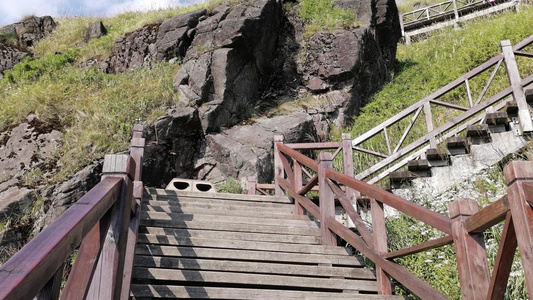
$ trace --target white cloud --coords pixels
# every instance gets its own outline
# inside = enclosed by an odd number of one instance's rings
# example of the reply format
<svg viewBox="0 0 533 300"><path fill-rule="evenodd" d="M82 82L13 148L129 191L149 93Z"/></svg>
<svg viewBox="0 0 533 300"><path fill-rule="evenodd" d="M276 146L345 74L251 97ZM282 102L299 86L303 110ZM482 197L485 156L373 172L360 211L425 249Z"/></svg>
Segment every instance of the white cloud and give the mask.
<svg viewBox="0 0 533 300"><path fill-rule="evenodd" d="M41 16L48 15L57 16L65 11L61 9L68 6L68 0L2 0L0 3L0 26L20 21L24 16L31 15L36 15Z"/></svg>
<svg viewBox="0 0 533 300"><path fill-rule="evenodd" d="M35 15L39 16L50 15L54 17L60 16L77 15L104 16L110 16L129 11L144 11L161 9L183 5L189 5L203 2L205 0L0 0L0 26L20 21L25 15Z"/></svg>

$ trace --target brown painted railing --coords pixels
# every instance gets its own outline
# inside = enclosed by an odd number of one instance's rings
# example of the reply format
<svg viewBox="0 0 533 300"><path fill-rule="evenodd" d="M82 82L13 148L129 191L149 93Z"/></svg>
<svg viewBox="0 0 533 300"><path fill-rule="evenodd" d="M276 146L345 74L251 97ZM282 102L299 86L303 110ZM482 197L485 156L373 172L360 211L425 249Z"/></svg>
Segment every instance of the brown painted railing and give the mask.
<svg viewBox="0 0 533 300"><path fill-rule="evenodd" d="M532 58L533 54L522 50L533 43L533 35L513 46L508 39L501 42L502 53L492 58L428 96L366 132L352 140L352 147L356 151L380 160L354 176L356 178L373 184L386 177L390 173L406 165L408 161L423 156L428 149L436 149L438 144L444 141L449 137L455 136L463 131L469 126L481 121L485 118L485 111L492 112L504 108L507 102L511 100L516 101L519 110L517 122L519 122L519 134L533 132L533 125L523 89L533 83L533 74L522 79L519 72L515 56L519 56ZM483 101L498 71L502 65L503 61L509 82L507 87ZM384 137L387 153L383 153L361 147L364 143L378 136ZM388 129L402 127L401 121L410 116L411 120L405 128L401 137L395 144L389 139ZM484 80L480 76L486 72L491 74L477 98L472 93L470 87L472 80ZM440 121L441 125L435 128L437 122L432 114L432 106L446 108L456 112L456 116L451 113L446 114L444 121ZM455 92L462 95L467 106L438 100L451 92ZM426 127L422 134L418 135L412 132L415 123L423 111L425 118ZM415 140L406 146L404 143L411 132L411 140ZM465 89L465 93L459 89Z"/></svg>
<svg viewBox="0 0 533 300"><path fill-rule="evenodd" d="M320 153L317 162L297 151L300 147L293 145L284 145L279 137L275 137L276 173L276 186L295 200L295 213L301 214L305 211L320 221L322 243L328 245L337 245L337 236L350 244L368 258L375 263L379 294L392 294L390 277L395 279L416 295L423 299L447 299L444 295L397 263L393 259L453 243L456 251L458 272L463 299L503 299L516 247L519 248L527 286L533 300L533 199L533 162L515 161L506 166L504 171L508 186L506 196L479 211L477 201L458 199L449 204L449 217L436 213L365 182L355 179L349 174L345 174L332 170L332 154L327 152ZM384 206L389 206L422 222L442 232L444 237L393 252L388 251L384 212ZM483 231L504 220L505 224L494 268L490 276L483 238ZM354 207L354 200L339 188L340 184L370 200L372 220L372 233L366 226ZM309 169L308 173L317 174L310 183L319 186L319 206L305 196L311 187L302 185L300 177L303 169ZM334 218L334 199L339 201L356 227L358 234L347 228Z"/></svg>
<svg viewBox="0 0 533 300"><path fill-rule="evenodd" d="M135 125L134 132L129 155L106 155L104 162L102 180L4 264L0 268L0 299L59 299L65 263L75 250L79 248L73 266L61 295L61 299L129 299L129 292L135 243L140 215L140 203L142 192L141 172L145 141L142 137L143 126Z"/></svg>

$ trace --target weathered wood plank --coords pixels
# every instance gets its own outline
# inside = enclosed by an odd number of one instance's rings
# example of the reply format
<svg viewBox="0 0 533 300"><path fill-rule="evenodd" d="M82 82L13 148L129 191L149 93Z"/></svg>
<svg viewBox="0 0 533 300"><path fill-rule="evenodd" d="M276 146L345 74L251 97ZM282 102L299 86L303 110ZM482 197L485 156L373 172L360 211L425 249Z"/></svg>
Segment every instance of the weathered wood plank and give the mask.
<svg viewBox="0 0 533 300"><path fill-rule="evenodd" d="M517 245L517 241L513 222L511 213L507 213L507 214L497 254L495 261L488 293L486 299L489 300L493 300L504 299L506 288L512 265Z"/></svg>
<svg viewBox="0 0 533 300"><path fill-rule="evenodd" d="M249 250L284 252L317 254L340 255L347 255L348 253L341 247L321 245L307 245L297 244L277 243L262 241L244 241L234 240L212 239L207 239L187 237L177 238L171 235L138 234L138 244L165 245L171 245L195 247Z"/></svg>
<svg viewBox="0 0 533 300"><path fill-rule="evenodd" d="M370 199L371 205L372 224L373 234L373 247L375 252L382 256L388 252L387 235L385 220L384 208L383 203L379 202L374 199ZM376 267L376 273L378 288L378 294L383 295L390 295L392 294L390 277L388 275L378 264Z"/></svg>
<svg viewBox="0 0 533 300"><path fill-rule="evenodd" d="M320 227L322 240L322 243L326 245L337 245L337 240L336 235L327 228L325 220L327 220L330 218L335 218L335 209L334 196L332 191L329 187L326 182L327 179L325 175L326 170L332 169L332 158L331 153L325 152L321 152L319 155L319 164L318 169L319 185L320 189L319 196L320 222L321 221Z"/></svg>
<svg viewBox="0 0 533 300"><path fill-rule="evenodd" d="M236 209L225 209L224 207L218 208L194 208L174 206L159 206L143 205L143 211L148 212L173 213L176 214L180 213L187 214L202 214L214 216L220 215L227 216L233 216L250 217L250 210L246 208ZM254 214L255 218L284 219L289 220L300 220L309 221L309 216L301 215L290 214L292 213L289 209L281 211L267 212L261 210L262 213Z"/></svg>
<svg viewBox="0 0 533 300"><path fill-rule="evenodd" d="M267 233L290 234L295 234L315 236L320 232L318 228L304 227L277 226L271 225L241 224L237 224L218 222L213 221L209 222L183 221L173 221L151 220L141 220L141 225L156 227L189 229L199 229L210 230L227 231L244 232Z"/></svg>
<svg viewBox="0 0 533 300"><path fill-rule="evenodd" d="M186 229L163 228L155 227L143 227L139 231L147 234L168 235L172 235L178 238L183 237L215 239L237 240L244 241L264 241L295 244L320 244L320 236L314 236L296 235L280 234L257 233L239 232L217 231Z"/></svg>
<svg viewBox="0 0 533 300"><path fill-rule="evenodd" d="M387 259L391 259L417 253L424 251L430 250L435 248L453 243L453 238L450 236L446 236L444 237L435 239L421 244L391 252L384 254L383 257Z"/></svg>
<svg viewBox="0 0 533 300"><path fill-rule="evenodd" d="M308 167L314 171L316 172L318 169L318 163L312 159L284 145L278 145L278 149L285 154L288 155L302 164Z"/></svg>
<svg viewBox="0 0 533 300"><path fill-rule="evenodd" d="M187 286L173 286L151 285L137 285L132 285L132 294L136 297L184 298L207 299L217 298L218 299L299 299L343 299L366 300L397 300L405 298L398 296L382 296L367 294L353 294L331 293L323 292L279 290L235 288L225 287L209 287Z"/></svg>
<svg viewBox="0 0 533 300"><path fill-rule="evenodd" d="M295 150L331 150L339 148L341 146L341 142L325 142L321 143L297 143L292 144L290 143L284 145Z"/></svg>
<svg viewBox="0 0 533 300"><path fill-rule="evenodd" d="M316 228L316 224L312 221L308 220L273 219L267 218L262 218L235 216L213 215L209 215L209 211L206 211L205 214L190 214L176 213L156 212L146 211L141 213L141 219L146 220L173 221L172 222L188 221L205 222L210 222L214 220L221 223L243 224L266 225L272 225L287 226Z"/></svg>
<svg viewBox="0 0 533 300"><path fill-rule="evenodd" d="M320 210L318 206L309 199L306 197L299 194L295 191L288 181L284 179L278 178L278 181L281 187L303 207L312 215L316 218L320 220Z"/></svg>
<svg viewBox="0 0 533 300"><path fill-rule="evenodd" d="M188 198L215 199L218 201L231 200L237 201L252 202L285 203L290 203L289 199L285 197L266 196L260 195L237 194L223 193L207 193L184 191L165 190L163 189L147 188L148 192L152 197L163 196L178 197L179 200L183 197Z"/></svg>
<svg viewBox="0 0 533 300"><path fill-rule="evenodd" d="M155 206L166 206L185 207L207 209L212 209L210 208L218 209L241 210L252 210L256 209L261 211L284 212L291 211L292 205L285 204L269 203L263 203L259 205L256 203L245 203L231 202L233 203L218 202L215 200L195 201L194 199L180 199L179 201L175 199L166 199L150 200L144 197L143 204Z"/></svg>
<svg viewBox="0 0 533 300"><path fill-rule="evenodd" d="M504 220L509 210L509 206L508 202L507 195L506 195L501 198L465 220L465 226L468 232L482 232Z"/></svg>
<svg viewBox="0 0 533 300"><path fill-rule="evenodd" d="M136 255L173 256L184 258L206 258L251 261L276 262L284 263L311 264L327 264L360 267L364 266L363 258L344 255L321 255L313 254L291 253L260 251L219 249L213 252L213 249L184 247L145 245L141 244L136 247Z"/></svg>
<svg viewBox="0 0 533 300"><path fill-rule="evenodd" d="M341 277L354 279L375 280L375 276L371 270L366 268L358 268L336 267L271 263L222 260L196 259L173 257L145 256L137 256L135 259L135 266L139 267L152 268L182 269L193 270L221 271L286 275L296 275L306 277Z"/></svg>
<svg viewBox="0 0 533 300"><path fill-rule="evenodd" d="M143 279L173 281L181 282L185 281L190 284L196 282L204 284L223 284L227 285L236 284L240 286L253 285L257 285L274 287L295 288L321 289L328 290L341 290L348 289L352 290L376 292L376 282L368 280L350 280L327 278L307 278L303 281L301 277L257 274L231 272L201 271L182 270L153 268L148 268L134 267L134 278L139 279Z"/></svg>

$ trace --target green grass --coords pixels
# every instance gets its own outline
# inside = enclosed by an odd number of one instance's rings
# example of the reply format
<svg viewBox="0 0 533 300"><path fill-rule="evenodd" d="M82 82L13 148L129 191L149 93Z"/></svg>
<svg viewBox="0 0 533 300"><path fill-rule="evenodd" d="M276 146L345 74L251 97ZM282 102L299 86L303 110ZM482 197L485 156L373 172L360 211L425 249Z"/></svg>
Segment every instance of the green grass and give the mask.
<svg viewBox="0 0 533 300"><path fill-rule="evenodd" d="M360 115L354 118L354 125L350 131L353 139L360 135L435 91L499 53L501 40L508 39L514 44L533 34L533 19L529 17L533 12L532 7L523 7L520 13L508 12L467 23L459 30L448 28L437 32L426 41L409 45L399 44L393 79L372 96L368 104L361 109ZM487 99L508 85L508 79L502 65L486 95L483 99ZM447 94L438 100L468 106L465 85L455 91ZM469 82L475 102L492 71L492 68ZM397 126L388 127L388 133L393 149L411 119L407 117ZM354 163L356 173L362 171L378 161L374 156L355 154ZM361 146L369 149L386 153L385 137L381 134L366 142ZM436 128L457 113L447 109L432 109ZM404 146L413 141L424 133L426 125L422 114L404 144ZM533 73L533 59L516 57L523 78ZM340 135L338 132L332 136L332 140L340 140Z"/></svg>

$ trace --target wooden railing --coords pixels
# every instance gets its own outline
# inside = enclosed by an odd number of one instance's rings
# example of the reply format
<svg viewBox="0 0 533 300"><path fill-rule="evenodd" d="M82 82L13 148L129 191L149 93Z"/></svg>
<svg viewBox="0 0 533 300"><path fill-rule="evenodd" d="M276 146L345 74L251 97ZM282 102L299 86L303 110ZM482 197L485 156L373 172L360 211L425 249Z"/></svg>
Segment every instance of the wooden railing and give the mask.
<svg viewBox="0 0 533 300"><path fill-rule="evenodd" d="M402 28L402 32L425 25L429 22L435 22L452 17L458 22L460 14L466 13L484 8L493 5L498 5L507 2L511 2L514 0L500 0L490 3L486 0L450 0L414 10L406 13L400 14L400 19Z"/></svg>
<svg viewBox="0 0 533 300"><path fill-rule="evenodd" d="M533 132L533 125L524 92L523 88L533 83L533 74L521 79L515 56L519 56L533 58L533 54L522 50L533 43L533 35L513 46L508 39L501 42L502 53L492 58L428 96L366 132L352 141L353 149L357 152L364 153L381 160L354 176L358 179L373 183L377 182L403 166L409 161L424 155L427 149L436 149L438 144L453 136L465 130L467 126L472 125L483 120L485 116L485 110L492 112L504 108L507 102L514 100L519 107L518 118L520 134ZM502 66L503 61L509 82L506 87L487 98L487 92L493 83L495 76ZM405 146L404 144L416 121L423 112L426 125L425 131L421 134L409 137L414 141ZM394 144L389 137L388 128L404 126L399 123L407 117L412 117L398 141ZM377 136L384 136L384 143L387 153L365 148L361 145ZM436 126L436 121L432 114L432 106L445 108L451 110L451 113L447 113L444 120L439 120L441 126ZM479 95L473 95L469 84L474 80L483 81L482 74L490 75ZM461 95L465 105L459 105L457 100L447 102L440 99L452 92Z"/></svg>
<svg viewBox="0 0 533 300"><path fill-rule="evenodd" d="M317 162L297 151L301 148L295 145L284 145L278 137L275 142L275 156L279 158L276 164L276 187L282 190L295 200L295 213L301 214L305 211L320 222L322 243L328 245L337 245L337 237L342 238L369 259L375 263L379 294L392 294L390 277L395 279L420 298L425 299L447 299L444 295L410 272L404 267L394 262L394 258L405 256L453 243L456 251L458 272L463 299L503 299L515 251L518 244L530 299L533 299L533 202L533 162L514 161L504 168L504 172L508 187L506 196L479 211L477 201L458 199L449 204L449 217L436 213L365 182L355 179L349 174L345 174L332 170L332 155L328 152L321 152ZM393 252L388 251L384 211L384 206L389 206L422 222L442 232L444 237ZM482 232L504 220L505 224L494 267L491 277L489 270ZM355 209L353 199L339 188L340 184L370 200L372 220L372 233L368 228ZM336 221L334 213L334 202L335 198L341 204L357 229L358 234ZM306 195L317 184L319 188L319 206L310 200ZM303 187L300 179L303 169L307 169L304 173L317 174Z"/></svg>
<svg viewBox="0 0 533 300"><path fill-rule="evenodd" d="M102 180L4 264L0 268L0 299L58 299L61 295L61 299L129 299L129 292L135 243L140 215L140 203L142 192L141 172L145 141L142 137L143 126L135 125L134 132L129 155L106 155L104 160ZM62 292L61 288L65 263L77 248L78 249L73 266Z"/></svg>

